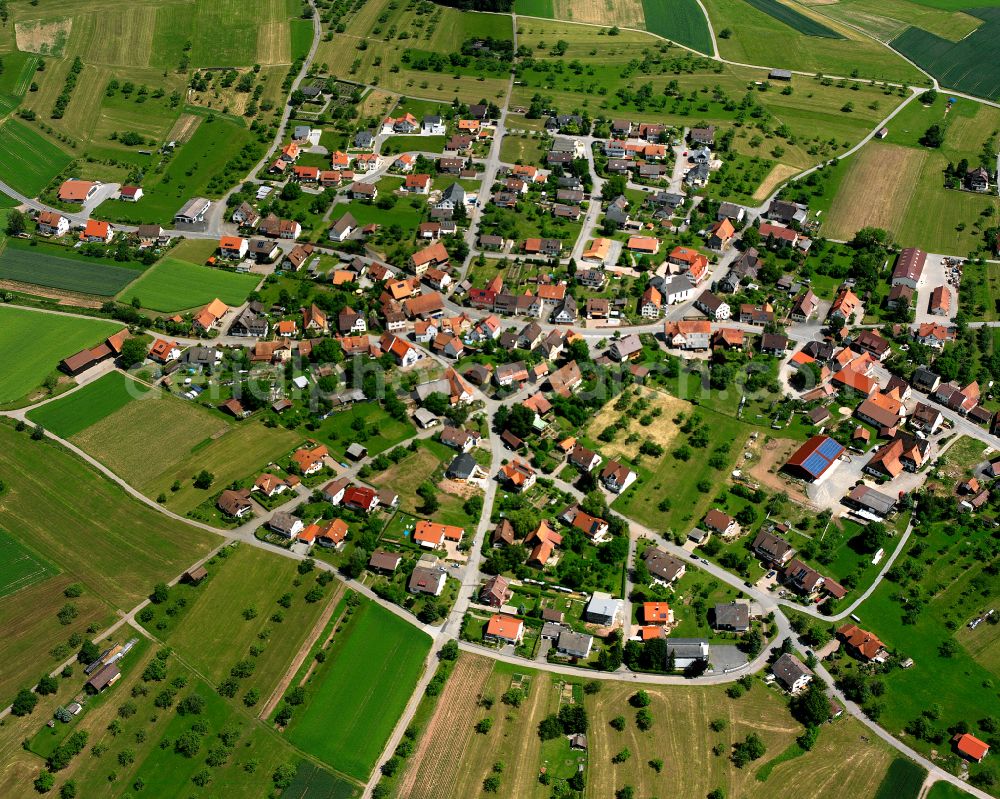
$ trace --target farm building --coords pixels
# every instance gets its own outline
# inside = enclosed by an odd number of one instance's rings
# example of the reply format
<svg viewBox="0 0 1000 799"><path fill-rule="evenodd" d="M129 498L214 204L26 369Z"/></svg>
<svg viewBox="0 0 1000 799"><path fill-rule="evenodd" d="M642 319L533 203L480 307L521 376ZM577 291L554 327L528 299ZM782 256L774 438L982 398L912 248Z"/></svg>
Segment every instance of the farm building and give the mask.
<svg viewBox="0 0 1000 799"><path fill-rule="evenodd" d="M790 474L810 482L819 482L831 473L845 448L835 440L827 436L818 435L812 437L795 452L784 466L784 470Z"/></svg>

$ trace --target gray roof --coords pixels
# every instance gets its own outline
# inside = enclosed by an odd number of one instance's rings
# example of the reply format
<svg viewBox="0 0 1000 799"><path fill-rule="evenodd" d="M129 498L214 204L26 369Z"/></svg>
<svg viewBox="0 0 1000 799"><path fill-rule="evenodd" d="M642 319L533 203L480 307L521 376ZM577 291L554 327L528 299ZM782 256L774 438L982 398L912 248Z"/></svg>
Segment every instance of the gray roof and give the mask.
<svg viewBox="0 0 1000 799"><path fill-rule="evenodd" d="M299 519L290 513L283 511L279 511L272 516L268 524L273 530L280 532L290 533L294 525Z"/></svg>
<svg viewBox="0 0 1000 799"><path fill-rule="evenodd" d="M594 592L586 607L587 614L613 618L619 613L622 607L622 600L614 598L609 594L601 592Z"/></svg>
<svg viewBox="0 0 1000 799"><path fill-rule="evenodd" d="M181 359L184 363L201 366L213 365L217 362L220 351L213 347L205 347L195 346L184 352Z"/></svg>
<svg viewBox="0 0 1000 799"><path fill-rule="evenodd" d="M579 633L566 629L559 634L557 645L558 649L569 654L578 655L582 657L588 655L591 649L593 640L592 636Z"/></svg>
<svg viewBox="0 0 1000 799"><path fill-rule="evenodd" d="M465 199L465 190L459 183L453 183L446 189L442 195L442 200L450 200L456 204L463 203Z"/></svg>
<svg viewBox="0 0 1000 799"><path fill-rule="evenodd" d="M744 630L749 628L750 616L749 604L747 602L735 601L730 603L718 604L714 607L715 626L731 628L735 630Z"/></svg>
<svg viewBox="0 0 1000 799"><path fill-rule="evenodd" d="M673 654L677 658L684 658L707 659L709 655L710 647L709 642L704 639L667 638L667 651Z"/></svg>
<svg viewBox="0 0 1000 799"><path fill-rule="evenodd" d="M474 457L468 453L461 453L452 461L447 470L447 476L462 479L468 479L475 471L478 465Z"/></svg>
<svg viewBox="0 0 1000 799"><path fill-rule="evenodd" d="M553 622L547 622L543 624L540 635L544 638L558 638L566 629L561 623Z"/></svg>
<svg viewBox="0 0 1000 799"><path fill-rule="evenodd" d="M796 657L787 652L777 659L770 669L776 678L786 687L791 687L801 676L812 676L813 672L807 667Z"/></svg>

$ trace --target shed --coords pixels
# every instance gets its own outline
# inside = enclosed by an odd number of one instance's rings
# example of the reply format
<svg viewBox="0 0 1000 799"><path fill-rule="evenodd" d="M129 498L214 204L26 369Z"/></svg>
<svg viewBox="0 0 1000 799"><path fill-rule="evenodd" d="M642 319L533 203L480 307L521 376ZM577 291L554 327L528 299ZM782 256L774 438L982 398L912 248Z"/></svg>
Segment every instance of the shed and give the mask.
<svg viewBox="0 0 1000 799"><path fill-rule="evenodd" d="M186 572L182 578L183 582L194 585L198 584L207 577L208 573L204 566L199 566Z"/></svg>
<svg viewBox="0 0 1000 799"><path fill-rule="evenodd" d="M352 443L346 450L346 456L353 461L357 461L367 456L368 453L367 448L360 444L356 443Z"/></svg>

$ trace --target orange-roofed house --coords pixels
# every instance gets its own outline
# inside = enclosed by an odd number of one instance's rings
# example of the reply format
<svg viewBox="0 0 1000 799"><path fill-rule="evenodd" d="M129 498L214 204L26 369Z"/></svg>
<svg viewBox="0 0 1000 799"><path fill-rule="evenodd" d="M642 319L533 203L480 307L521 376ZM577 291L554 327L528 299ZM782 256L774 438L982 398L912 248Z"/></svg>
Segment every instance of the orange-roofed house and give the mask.
<svg viewBox="0 0 1000 799"><path fill-rule="evenodd" d="M643 626L639 628L639 637L643 642L664 637L664 628L661 626Z"/></svg>
<svg viewBox="0 0 1000 799"><path fill-rule="evenodd" d="M519 644L523 641L524 631L524 622L516 618L500 614L495 614L489 619L484 632L484 639L496 642Z"/></svg>
<svg viewBox="0 0 1000 799"><path fill-rule="evenodd" d="M300 156L300 148L298 143L293 141L284 147L281 152L280 159L286 162L294 162Z"/></svg>
<svg viewBox="0 0 1000 799"><path fill-rule="evenodd" d="M695 283L699 282L707 275L709 262L707 257L693 249L677 245L667 257L668 263L686 268L689 275Z"/></svg>
<svg viewBox="0 0 1000 799"><path fill-rule="evenodd" d="M595 238L590 247L582 254L582 258L586 260L597 261L603 263L609 254L612 240L607 238Z"/></svg>
<svg viewBox="0 0 1000 799"><path fill-rule="evenodd" d="M981 763L988 753L990 748L988 744L969 733L961 733L954 736L952 741L958 754L967 759L977 763Z"/></svg>
<svg viewBox="0 0 1000 799"><path fill-rule="evenodd" d="M84 231L80 235L80 240L85 242L104 243L110 243L114 236L114 230L110 222L97 220L89 219L86 224Z"/></svg>
<svg viewBox="0 0 1000 799"><path fill-rule="evenodd" d="M404 191L411 193L424 194L429 193L432 181L430 175L425 173L411 174L406 176L403 186Z"/></svg>
<svg viewBox="0 0 1000 799"><path fill-rule="evenodd" d="M390 354L396 359L397 364L403 367L411 366L415 363L422 357L420 352L404 340L394 335L386 333L381 337L380 342L382 352Z"/></svg>
<svg viewBox="0 0 1000 799"><path fill-rule="evenodd" d="M220 300L216 298L198 313L193 320L193 325L198 328L207 332L218 323L221 318L228 312L229 307Z"/></svg>
<svg viewBox="0 0 1000 799"><path fill-rule="evenodd" d="M727 249L732 240L735 235L735 229L729 218L724 219L715 223L710 230L708 240L708 247L712 249L721 251Z"/></svg>
<svg viewBox="0 0 1000 799"><path fill-rule="evenodd" d="M297 324L294 320L282 320L276 324L275 329L278 336L288 338L293 337L298 333Z"/></svg>
<svg viewBox="0 0 1000 799"><path fill-rule="evenodd" d="M180 351L175 342L162 339L157 339L151 346L149 352L150 359L162 363L166 363L180 356Z"/></svg>
<svg viewBox="0 0 1000 799"><path fill-rule="evenodd" d="M480 120L475 120L461 119L458 123L458 129L464 131L477 131L480 127Z"/></svg>
<svg viewBox="0 0 1000 799"><path fill-rule="evenodd" d="M68 218L55 211L41 211L37 218L37 228L39 233L43 235L60 236L68 232L70 227Z"/></svg>
<svg viewBox="0 0 1000 799"><path fill-rule="evenodd" d="M325 459L330 453L325 445L319 445L312 448L301 448L295 451L291 457L292 462L298 467L304 477L317 473L325 467Z"/></svg>
<svg viewBox="0 0 1000 799"><path fill-rule="evenodd" d="M888 653L884 645L879 638L872 633L861 628L854 624L847 624L837 629L837 636L842 640L849 652L860 660L882 662L888 657Z"/></svg>
<svg viewBox="0 0 1000 799"><path fill-rule="evenodd" d="M643 605L643 618L646 624L651 625L667 625L673 623L674 619L674 613L666 602L659 601L657 602L645 602Z"/></svg>
<svg viewBox="0 0 1000 799"><path fill-rule="evenodd" d="M293 167L292 178L300 182L309 183L316 183L319 179L319 168L315 166L303 166L297 165Z"/></svg>
<svg viewBox="0 0 1000 799"><path fill-rule="evenodd" d="M296 540L310 545L314 544L321 529L319 525L314 523L306 526L295 536Z"/></svg>
<svg viewBox="0 0 1000 799"><path fill-rule="evenodd" d="M336 170L340 170L349 166L350 158L347 154L338 150L333 153L331 157L331 167Z"/></svg>
<svg viewBox="0 0 1000 799"><path fill-rule="evenodd" d="M417 275L422 275L429 267L442 267L448 264L449 260L449 254L443 243L439 241L415 253L411 256L411 260L414 270Z"/></svg>
<svg viewBox="0 0 1000 799"><path fill-rule="evenodd" d="M84 203L95 194L100 184L89 181L71 179L64 182L60 187L58 194L59 200L63 202L80 203Z"/></svg>
<svg viewBox="0 0 1000 799"><path fill-rule="evenodd" d="M501 474L510 487L517 491L523 491L528 489L534 485L537 478L535 470L527 464L519 460L515 460L501 467Z"/></svg>
<svg viewBox="0 0 1000 799"><path fill-rule="evenodd" d="M247 254L249 247L248 241L242 237L232 236L221 236L219 246L221 257L231 259L243 259Z"/></svg>
<svg viewBox="0 0 1000 799"><path fill-rule="evenodd" d="M345 542L348 531L348 525L341 519L332 519L325 525L320 527L316 540L319 545L337 549L341 548Z"/></svg>
<svg viewBox="0 0 1000 799"><path fill-rule="evenodd" d="M653 255L658 252L660 244L659 240L653 237L641 236L633 236L628 239L626 246L628 250L641 254Z"/></svg>
<svg viewBox="0 0 1000 799"><path fill-rule="evenodd" d="M861 303L859 298L854 292L849 289L843 289L837 294L828 316L831 318L839 318L846 322L855 314L859 311Z"/></svg>
<svg viewBox="0 0 1000 799"><path fill-rule="evenodd" d="M442 546L446 540L455 543L460 543L464 534L464 528L425 521L417 521L414 531L413 541L423 547L433 549Z"/></svg>

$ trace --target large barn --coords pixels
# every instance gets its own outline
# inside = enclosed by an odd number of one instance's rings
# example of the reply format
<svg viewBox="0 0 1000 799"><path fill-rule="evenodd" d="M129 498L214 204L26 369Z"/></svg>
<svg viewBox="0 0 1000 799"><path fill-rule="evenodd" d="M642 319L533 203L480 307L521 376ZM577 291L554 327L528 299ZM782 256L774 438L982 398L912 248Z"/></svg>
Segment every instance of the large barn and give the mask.
<svg viewBox="0 0 1000 799"><path fill-rule="evenodd" d="M810 482L818 482L831 472L841 454L845 451L845 447L828 436L818 435L812 437L795 452L784 466L784 470L791 475Z"/></svg>

